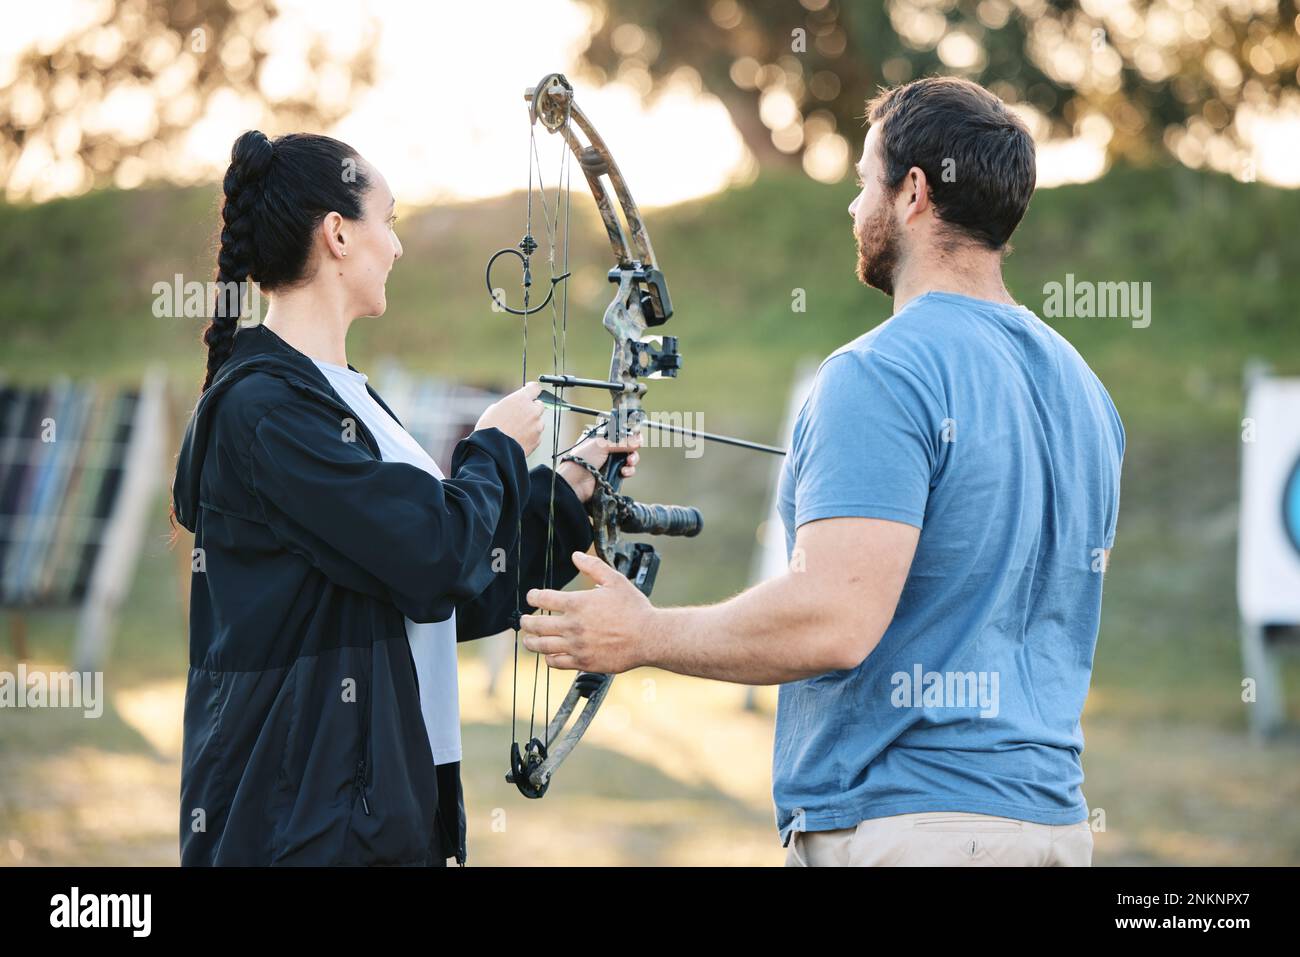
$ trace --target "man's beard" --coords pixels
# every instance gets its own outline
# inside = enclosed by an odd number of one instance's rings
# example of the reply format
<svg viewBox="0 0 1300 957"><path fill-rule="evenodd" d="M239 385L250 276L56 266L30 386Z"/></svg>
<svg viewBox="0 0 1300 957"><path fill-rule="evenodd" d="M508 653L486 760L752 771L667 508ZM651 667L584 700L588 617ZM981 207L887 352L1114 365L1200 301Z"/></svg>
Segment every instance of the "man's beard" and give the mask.
<svg viewBox="0 0 1300 957"><path fill-rule="evenodd" d="M897 225L893 217L892 205L884 201L864 224L861 233L855 232L858 252L857 275L860 281L892 297L894 290L894 279L900 257Z"/></svg>

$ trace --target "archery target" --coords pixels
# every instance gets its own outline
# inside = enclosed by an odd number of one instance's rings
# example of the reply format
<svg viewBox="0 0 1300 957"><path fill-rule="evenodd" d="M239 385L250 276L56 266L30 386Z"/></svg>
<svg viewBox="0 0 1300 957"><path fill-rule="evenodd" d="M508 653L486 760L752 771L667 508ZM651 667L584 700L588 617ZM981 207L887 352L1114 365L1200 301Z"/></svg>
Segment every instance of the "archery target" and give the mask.
<svg viewBox="0 0 1300 957"><path fill-rule="evenodd" d="M1283 500L1284 516L1284 527L1291 543L1298 553L1300 553L1300 457L1292 468L1284 490Z"/></svg>
<svg viewBox="0 0 1300 957"><path fill-rule="evenodd" d="M1242 619L1254 625L1300 625L1300 379L1265 379L1257 380L1248 393L1243 431L1242 490L1238 570L1238 596Z"/></svg>

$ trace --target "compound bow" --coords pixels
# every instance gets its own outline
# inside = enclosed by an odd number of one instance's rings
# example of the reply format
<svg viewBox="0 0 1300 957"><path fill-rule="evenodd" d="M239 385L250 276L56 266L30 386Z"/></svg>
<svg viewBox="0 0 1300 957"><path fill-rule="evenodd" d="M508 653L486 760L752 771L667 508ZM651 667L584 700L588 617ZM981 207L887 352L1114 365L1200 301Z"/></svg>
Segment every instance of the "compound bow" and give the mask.
<svg viewBox="0 0 1300 957"><path fill-rule="evenodd" d="M563 401L563 389L574 388L606 390L612 397L610 413L602 414L604 435L614 444L622 444L638 433L645 418L641 401L647 387L639 379L651 376L675 377L682 364L675 338L645 339L646 328L660 326L673 315L671 301L640 212L605 142L574 101L573 88L565 76L553 72L525 92L531 120L528 225L519 246L498 251L488 261L486 281L496 308L524 318L524 377L527 381L527 317L550 305L555 373L537 377L561 393L554 401L552 472L558 461L558 419L560 408L579 409ZM562 337L567 331L567 285L558 310L555 291L570 275L567 269L567 214L564 271L558 271L554 259L560 200L570 153L578 160L594 198L617 262L607 276L618 288L604 315L603 324L614 340L608 379L575 378L562 369ZM702 517L695 508L637 503L619 491L626 454L615 453L598 470L579 459L593 474L596 489L587 503L596 554L650 596L660 560L654 548L645 542L622 542L622 533L694 536L702 529ZM538 682L535 670L529 742L520 746L515 705L512 699L511 767L507 777L528 798L544 796L554 773L583 736L610 689L612 675L579 672L541 737L532 735ZM564 163L558 182L554 218L541 192L549 243L550 285L541 304L531 306L531 257L539 247L532 235L532 166L540 171L535 136L537 124L563 139ZM523 276L523 309L511 307L492 281L492 267L503 255L519 258ZM554 517L554 488L552 484L545 577L549 579ZM514 700L517 696L519 633L515 627ZM624 218L620 222L606 180L611 186ZM587 702L566 730L581 699Z"/></svg>

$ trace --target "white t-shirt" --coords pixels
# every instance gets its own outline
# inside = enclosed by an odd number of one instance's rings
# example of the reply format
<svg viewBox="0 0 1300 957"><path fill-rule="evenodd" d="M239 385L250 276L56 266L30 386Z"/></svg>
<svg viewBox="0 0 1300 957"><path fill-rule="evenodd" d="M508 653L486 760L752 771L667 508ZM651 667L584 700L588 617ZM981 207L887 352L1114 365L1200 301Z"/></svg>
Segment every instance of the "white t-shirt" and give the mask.
<svg viewBox="0 0 1300 957"><path fill-rule="evenodd" d="M421 709L435 765L460 761L462 755L458 695L456 621L454 613L443 622L418 623L406 618L405 627L417 674ZM431 457L373 398L366 389L367 376L345 367L312 359L345 403L369 429L378 443L383 461L407 463L423 469L440 480L445 476Z"/></svg>

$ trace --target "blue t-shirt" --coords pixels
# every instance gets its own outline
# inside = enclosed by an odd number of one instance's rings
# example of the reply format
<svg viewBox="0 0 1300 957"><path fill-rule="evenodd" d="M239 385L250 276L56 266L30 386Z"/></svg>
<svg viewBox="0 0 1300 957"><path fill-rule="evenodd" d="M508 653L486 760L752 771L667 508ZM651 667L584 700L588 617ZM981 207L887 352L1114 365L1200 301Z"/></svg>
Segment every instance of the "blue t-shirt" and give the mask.
<svg viewBox="0 0 1300 957"><path fill-rule="evenodd" d="M823 363L796 425L778 496L789 550L799 526L814 520L854 516L898 521L921 528L918 545L895 615L877 647L861 665L781 686L773 769L777 824L783 833L848 828L870 818L924 811L965 811L1057 825L1084 821L1081 712L1087 695L1101 608L1104 553L1114 543L1124 431L1109 394L1073 347L1026 308L933 291L912 301L889 320L838 350Z"/></svg>

